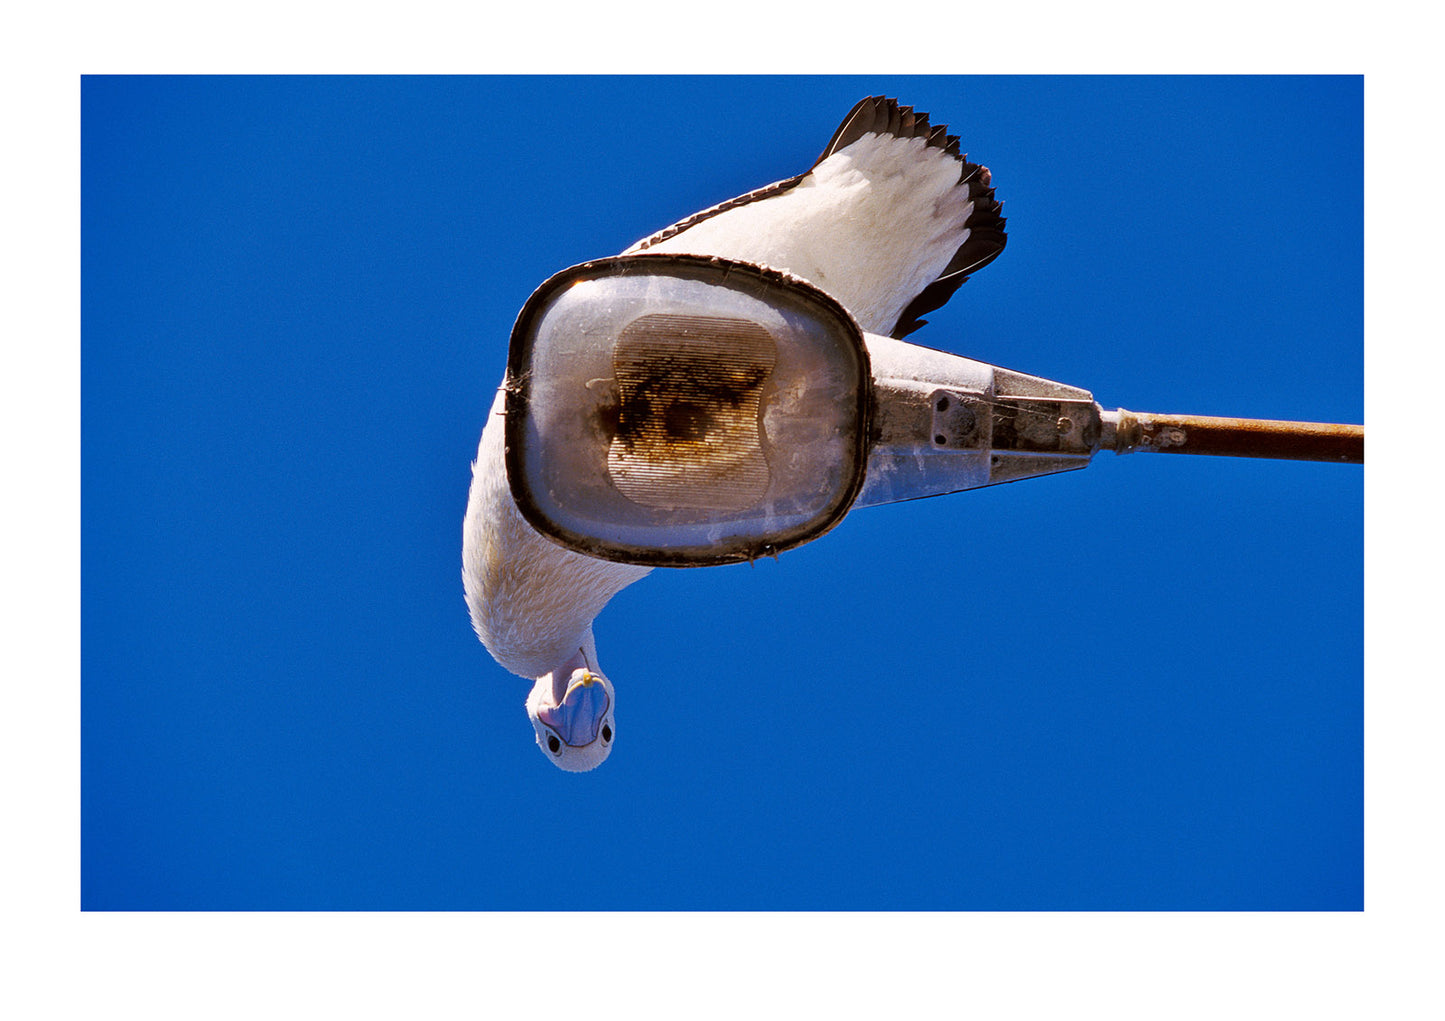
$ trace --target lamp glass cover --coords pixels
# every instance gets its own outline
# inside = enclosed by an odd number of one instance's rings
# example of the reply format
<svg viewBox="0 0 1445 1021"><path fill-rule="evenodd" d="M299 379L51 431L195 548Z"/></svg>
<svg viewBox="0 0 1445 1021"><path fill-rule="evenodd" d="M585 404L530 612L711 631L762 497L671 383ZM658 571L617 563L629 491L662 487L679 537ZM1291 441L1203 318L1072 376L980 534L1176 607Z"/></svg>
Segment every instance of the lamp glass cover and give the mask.
<svg viewBox="0 0 1445 1021"><path fill-rule="evenodd" d="M518 507L533 527L566 547L603 559L662 566L694 566L747 560L780 552L816 538L843 518L863 484L871 403L871 373L861 331L846 310L820 290L788 274L748 264L694 256L647 254L599 260L563 271L537 289L518 316L509 353L506 405L507 472Z"/></svg>

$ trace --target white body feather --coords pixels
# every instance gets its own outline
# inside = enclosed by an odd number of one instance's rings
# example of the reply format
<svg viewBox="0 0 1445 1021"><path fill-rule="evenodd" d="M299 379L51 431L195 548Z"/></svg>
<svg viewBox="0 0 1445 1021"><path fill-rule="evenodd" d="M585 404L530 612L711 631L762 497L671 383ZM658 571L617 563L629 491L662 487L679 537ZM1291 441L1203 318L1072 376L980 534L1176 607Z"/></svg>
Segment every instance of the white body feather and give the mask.
<svg viewBox="0 0 1445 1021"><path fill-rule="evenodd" d="M463 581L474 629L497 663L514 673L534 679L548 673L581 648L592 646L591 623L614 594L650 572L648 568L614 563L572 553L544 538L523 519L510 494L505 471L503 440L503 393L499 391L481 438L471 484L463 534Z"/></svg>
<svg viewBox="0 0 1445 1021"><path fill-rule="evenodd" d="M941 150L925 146L924 139L869 134L819 163L794 189L717 214L664 241L647 246L646 251L712 255L771 266L800 276L832 295L852 313L866 332L888 335L905 307L924 287L936 279L969 235L967 221L974 208L967 188L959 187L959 161ZM623 254L639 250L641 241Z"/></svg>

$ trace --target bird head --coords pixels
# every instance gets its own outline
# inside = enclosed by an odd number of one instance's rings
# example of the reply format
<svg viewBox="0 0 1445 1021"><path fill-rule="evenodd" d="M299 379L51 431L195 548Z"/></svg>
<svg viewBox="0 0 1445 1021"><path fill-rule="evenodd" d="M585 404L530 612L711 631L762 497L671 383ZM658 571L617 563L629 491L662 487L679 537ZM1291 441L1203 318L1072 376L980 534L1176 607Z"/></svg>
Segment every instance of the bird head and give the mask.
<svg viewBox="0 0 1445 1021"><path fill-rule="evenodd" d="M615 697L613 685L603 674L591 668L580 648L578 653L538 679L527 700L527 710L536 734L538 746L546 757L561 769L572 772L590 771L608 757L615 737L614 707Z"/></svg>

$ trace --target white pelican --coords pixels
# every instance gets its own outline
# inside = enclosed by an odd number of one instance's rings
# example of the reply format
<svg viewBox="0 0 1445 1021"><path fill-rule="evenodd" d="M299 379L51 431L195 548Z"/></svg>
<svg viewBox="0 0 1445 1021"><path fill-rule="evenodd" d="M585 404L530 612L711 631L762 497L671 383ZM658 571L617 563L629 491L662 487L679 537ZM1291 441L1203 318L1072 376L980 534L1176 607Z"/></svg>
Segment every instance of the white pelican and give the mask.
<svg viewBox="0 0 1445 1021"><path fill-rule="evenodd" d="M986 169L960 154L958 139L892 98L869 97L850 110L813 166L802 174L753 191L693 215L631 246L623 254L645 251L713 255L771 266L804 278L839 299L866 332L901 337L923 324L920 316L943 305L969 274L997 257L1005 245L1004 221ZM521 518L508 488L503 457L503 394L499 391L478 446L463 529L463 582L475 632L500 666L536 681L525 703L543 754L563 770L588 771L608 757L616 737L614 686L600 668L592 623L611 597L651 569L599 560L565 550L540 535Z"/></svg>

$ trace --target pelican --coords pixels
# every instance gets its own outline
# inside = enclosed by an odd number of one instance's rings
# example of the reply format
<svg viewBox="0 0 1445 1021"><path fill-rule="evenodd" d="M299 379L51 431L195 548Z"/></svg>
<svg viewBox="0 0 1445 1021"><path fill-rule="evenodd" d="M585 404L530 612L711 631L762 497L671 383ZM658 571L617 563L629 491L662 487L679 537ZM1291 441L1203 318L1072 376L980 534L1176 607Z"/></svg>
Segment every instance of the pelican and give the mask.
<svg viewBox="0 0 1445 1021"><path fill-rule="evenodd" d="M899 338L924 325L921 316L943 305L970 274L999 256L1006 242L1001 205L995 198L988 169L960 155L958 139L920 113L889 98L869 96L850 110L815 163L806 172L752 191L692 215L632 245L622 253L669 252L718 256L772 267L806 279L844 304L865 332ZM499 389L477 449L463 528L463 583L474 631L503 668L535 682L525 702L541 752L558 767L573 773L593 769L608 757L616 740L615 689L599 662L592 622L613 596L651 570L574 554L544 538L524 521L513 500L506 478L503 439L503 391Z"/></svg>

